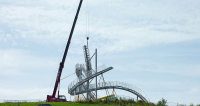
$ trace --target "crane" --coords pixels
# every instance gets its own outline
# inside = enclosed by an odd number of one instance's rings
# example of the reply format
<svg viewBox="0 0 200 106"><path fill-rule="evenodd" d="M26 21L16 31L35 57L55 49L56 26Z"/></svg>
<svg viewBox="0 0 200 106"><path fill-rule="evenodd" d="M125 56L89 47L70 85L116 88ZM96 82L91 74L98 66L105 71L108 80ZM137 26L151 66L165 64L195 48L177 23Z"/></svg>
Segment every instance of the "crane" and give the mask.
<svg viewBox="0 0 200 106"><path fill-rule="evenodd" d="M70 33L67 43L63 56L62 61L60 63L56 79L52 95L47 95L47 97L46 101L49 102L65 102L66 100L65 96L63 95L59 95L58 87L60 83L60 80L63 68L64 68L64 65L66 58L69 48L71 40L74 30L78 17L81 7L83 0L80 0L78 7L73 23ZM58 90L58 95L56 98L56 94Z"/></svg>

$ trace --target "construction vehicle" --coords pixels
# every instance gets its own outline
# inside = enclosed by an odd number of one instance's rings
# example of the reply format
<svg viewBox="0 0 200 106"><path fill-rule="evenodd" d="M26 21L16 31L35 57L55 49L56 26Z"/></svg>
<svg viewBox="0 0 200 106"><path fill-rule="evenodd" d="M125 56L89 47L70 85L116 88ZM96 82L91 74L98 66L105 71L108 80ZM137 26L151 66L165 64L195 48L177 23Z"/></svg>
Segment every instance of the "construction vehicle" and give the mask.
<svg viewBox="0 0 200 106"><path fill-rule="evenodd" d="M67 43L63 56L62 61L60 63L56 79L52 95L47 95L47 97L46 101L49 102L65 102L67 101L65 96L64 95L60 95L59 92L58 88L60 84L60 80L62 72L62 71L64 67L65 60L67 55L71 40L74 30L78 17L79 13L83 0L80 0L80 2L78 6L78 7L73 23L70 33ZM57 98L56 96L57 90L58 91Z"/></svg>

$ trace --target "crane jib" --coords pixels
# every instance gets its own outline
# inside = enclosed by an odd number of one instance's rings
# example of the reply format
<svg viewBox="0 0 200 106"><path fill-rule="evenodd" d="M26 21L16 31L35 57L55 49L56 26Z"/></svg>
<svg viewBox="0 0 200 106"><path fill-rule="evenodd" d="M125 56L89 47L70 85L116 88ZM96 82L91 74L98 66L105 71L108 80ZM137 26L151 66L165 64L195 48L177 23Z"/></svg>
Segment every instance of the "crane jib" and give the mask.
<svg viewBox="0 0 200 106"><path fill-rule="evenodd" d="M65 60L67 55L70 44L74 30L74 28L75 28L78 17L81 7L83 0L80 0L80 3L79 3L77 11L74 19L72 27L70 33L67 43L63 56L61 63L60 63L58 71L56 80L53 92L51 96L47 95L47 101L50 102L59 101L59 98L56 98L55 96L58 89L58 86L60 82L60 78L62 73L62 71L64 67Z"/></svg>

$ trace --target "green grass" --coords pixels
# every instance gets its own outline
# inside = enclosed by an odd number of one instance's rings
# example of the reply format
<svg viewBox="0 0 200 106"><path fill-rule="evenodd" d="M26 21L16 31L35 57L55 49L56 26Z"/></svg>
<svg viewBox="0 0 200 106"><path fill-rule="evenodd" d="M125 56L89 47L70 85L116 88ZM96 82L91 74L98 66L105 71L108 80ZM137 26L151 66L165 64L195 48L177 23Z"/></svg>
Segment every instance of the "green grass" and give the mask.
<svg viewBox="0 0 200 106"><path fill-rule="evenodd" d="M63 103L47 103L43 102L45 103L41 103L37 102L38 103L34 102L33 103L29 102L31 103L28 102L26 103L0 103L0 106L38 106L40 104L51 104L51 106L118 106L116 105L111 104L97 103L75 103L71 102Z"/></svg>
<svg viewBox="0 0 200 106"><path fill-rule="evenodd" d="M52 106L156 106L155 104L151 103L146 103L139 101L135 102L119 100L120 101L110 102L104 101L88 102L53 102L49 103L45 102L32 102L16 103L0 103L0 106L38 106L40 104L50 104ZM164 105L158 105L161 106L166 106Z"/></svg>

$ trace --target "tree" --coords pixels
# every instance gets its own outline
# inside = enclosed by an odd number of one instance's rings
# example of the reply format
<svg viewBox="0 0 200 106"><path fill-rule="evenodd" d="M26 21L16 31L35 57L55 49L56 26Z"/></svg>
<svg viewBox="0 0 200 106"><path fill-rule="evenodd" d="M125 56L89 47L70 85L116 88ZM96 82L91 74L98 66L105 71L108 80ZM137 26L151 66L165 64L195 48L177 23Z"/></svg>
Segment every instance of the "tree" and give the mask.
<svg viewBox="0 0 200 106"><path fill-rule="evenodd" d="M167 100L166 100L162 98L159 102L158 100L157 106L169 106L167 104Z"/></svg>
<svg viewBox="0 0 200 106"><path fill-rule="evenodd" d="M195 106L192 104L188 105L191 106Z"/></svg>

